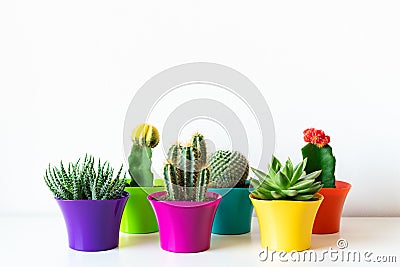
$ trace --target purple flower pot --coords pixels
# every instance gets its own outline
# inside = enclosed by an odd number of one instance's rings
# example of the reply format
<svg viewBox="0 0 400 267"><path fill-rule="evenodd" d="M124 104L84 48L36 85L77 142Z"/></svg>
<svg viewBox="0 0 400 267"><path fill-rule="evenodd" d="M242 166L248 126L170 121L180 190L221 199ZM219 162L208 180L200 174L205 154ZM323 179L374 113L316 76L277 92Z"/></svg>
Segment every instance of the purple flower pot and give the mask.
<svg viewBox="0 0 400 267"><path fill-rule="evenodd" d="M159 227L160 241L161 248L167 251L182 253L189 253L205 251L210 248L211 231L214 218L218 205L221 200L221 196L215 193L207 192L206 196L215 200L207 202L173 201L160 201L156 199L168 193L165 191L150 194L148 198L155 212Z"/></svg>
<svg viewBox="0 0 400 267"><path fill-rule="evenodd" d="M81 251L100 251L112 249L118 246L119 238L119 231L122 214L126 203L129 197L128 193L124 191L121 198L113 200L67 200L55 199L60 207L63 214L67 229L70 248Z"/></svg>

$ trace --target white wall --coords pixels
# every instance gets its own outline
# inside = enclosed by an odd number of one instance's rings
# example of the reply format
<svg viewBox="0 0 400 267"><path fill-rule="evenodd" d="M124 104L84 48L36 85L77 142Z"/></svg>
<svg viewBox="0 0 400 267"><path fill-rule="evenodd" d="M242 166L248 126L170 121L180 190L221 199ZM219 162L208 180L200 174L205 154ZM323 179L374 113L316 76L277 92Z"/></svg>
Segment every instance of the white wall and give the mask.
<svg viewBox="0 0 400 267"><path fill-rule="evenodd" d="M123 161L122 142L123 121L127 107L136 90L148 79L160 71L178 64L197 61L215 62L229 66L248 76L259 88L267 100L274 117L276 130L276 154L280 157L290 156L299 161L303 129L312 126L324 129L332 138L332 145L337 158L337 177L351 182L353 186L345 206L345 216L371 215L400 216L400 175L399 152L400 108L398 104L400 85L400 3L396 1L231 1L122 1L79 1L26 1L0 1L0 122L1 172L0 213L57 213L57 208L42 180L42 176L48 162L56 163L60 159L73 160L87 151L118 164Z"/></svg>

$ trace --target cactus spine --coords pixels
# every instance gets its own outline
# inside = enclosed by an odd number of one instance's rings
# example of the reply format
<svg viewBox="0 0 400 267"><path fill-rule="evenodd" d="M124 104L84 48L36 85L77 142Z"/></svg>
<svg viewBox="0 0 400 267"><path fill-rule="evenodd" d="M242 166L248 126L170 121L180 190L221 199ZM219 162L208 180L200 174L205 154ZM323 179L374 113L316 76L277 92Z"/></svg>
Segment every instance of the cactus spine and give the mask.
<svg viewBox="0 0 400 267"><path fill-rule="evenodd" d="M240 187L244 187L249 173L249 163L244 155L237 151L226 151L220 150L213 153L210 158L210 164L212 172L211 177L210 187L220 187L227 188Z"/></svg>
<svg viewBox="0 0 400 267"><path fill-rule="evenodd" d="M211 174L211 170L206 164L206 147L204 137L199 134L195 134L192 139L192 143L186 146L183 146L179 144L175 144L171 146L168 152L168 159L164 167L164 179L169 199L172 200L200 201L204 201L206 196L207 186L210 180Z"/></svg>
<svg viewBox="0 0 400 267"><path fill-rule="evenodd" d="M148 124L139 124L132 132L132 139L133 143L130 154L128 158L129 166L129 173L132 179L131 180L130 186L135 187L141 186L145 187L149 187L153 186L153 181L154 177L151 170L152 160L151 162L152 154L152 150L159 142L159 133L157 129L153 126Z"/></svg>

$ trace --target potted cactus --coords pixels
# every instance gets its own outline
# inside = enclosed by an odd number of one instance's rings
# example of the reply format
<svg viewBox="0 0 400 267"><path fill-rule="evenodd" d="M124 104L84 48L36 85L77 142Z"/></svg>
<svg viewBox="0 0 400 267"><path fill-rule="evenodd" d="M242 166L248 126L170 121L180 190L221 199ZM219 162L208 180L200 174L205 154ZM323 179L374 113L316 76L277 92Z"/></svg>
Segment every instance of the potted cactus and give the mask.
<svg viewBox="0 0 400 267"><path fill-rule="evenodd" d="M303 158L308 158L308 162L305 169L306 173L310 173L316 170L322 170L321 175L316 179L322 182L324 187L318 192L325 197L317 213L313 229L313 233L318 234L327 234L339 232L340 228L341 215L346 197L352 185L343 181L335 181L335 174L336 160L332 152L332 147L329 145L330 141L330 137L324 133L324 131L313 128L309 128L304 131L304 139L307 144L302 149Z"/></svg>
<svg viewBox="0 0 400 267"><path fill-rule="evenodd" d="M306 175L304 171L307 163L307 159L305 159L295 167L289 158L284 165L274 156L268 168L268 174L254 168L252 170L259 180L250 179L255 189L250 195L250 199L254 206L258 219L260 229L261 243L262 247L277 251L300 251L308 249L310 246L313 223L318 209L324 197L317 193L322 187L322 183L315 179L320 175L321 171L316 171Z"/></svg>
<svg viewBox="0 0 400 267"><path fill-rule="evenodd" d="M128 200L122 217L121 228L120 227L121 232L132 234L140 234L156 232L158 231L158 227L154 212L150 204L147 200L148 194L164 190L163 186L155 183L154 176L151 170L152 162L152 149L158 145L159 141L159 133L156 127L148 124L141 124L133 129L131 137L133 143L130 154L128 158L130 179L127 182L125 189L131 196Z"/></svg>
<svg viewBox="0 0 400 267"><path fill-rule="evenodd" d="M237 151L230 151L218 150L212 154L210 158L211 176L211 180L208 191L217 193L221 195L222 199L218 207L213 224L212 233L225 235L242 234L250 232L253 207L248 196L251 191L249 187L250 183L247 179L249 172L249 163L245 156Z"/></svg>
<svg viewBox="0 0 400 267"><path fill-rule="evenodd" d="M182 253L198 252L207 250L210 246L211 231L212 225L216 210L221 199L221 196L215 193L207 192L207 186L210 180L211 171L206 162L206 158L204 152L206 148L204 142L196 142L200 139L200 134L195 134L192 138L192 142L186 146L179 144L175 144L171 146L168 152L168 158L164 168L164 182L166 187L166 191L153 193L147 197L153 207L157 218L160 234L160 242L161 248L167 251Z"/></svg>
<svg viewBox="0 0 400 267"><path fill-rule="evenodd" d="M114 178L114 170L107 161L102 165L99 159L98 166L96 166L93 156L85 156L84 162L69 163L67 167L61 162L59 167L53 167L49 166L44 176L44 179L48 187L53 193L56 200L64 216L68 234L70 248L82 251L99 251L112 249L118 246L120 225L122 213L129 195L124 189L125 183L125 176L121 178L122 166Z"/></svg>

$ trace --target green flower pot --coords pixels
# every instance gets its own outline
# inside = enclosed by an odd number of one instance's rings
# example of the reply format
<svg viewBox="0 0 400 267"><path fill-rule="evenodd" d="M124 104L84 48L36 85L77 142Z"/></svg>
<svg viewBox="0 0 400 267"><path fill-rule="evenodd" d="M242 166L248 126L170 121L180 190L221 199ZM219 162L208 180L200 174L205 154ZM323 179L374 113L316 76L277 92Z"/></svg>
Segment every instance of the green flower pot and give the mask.
<svg viewBox="0 0 400 267"><path fill-rule="evenodd" d="M158 230L158 226L156 218L153 210L147 198L149 194L165 190L165 187L126 187L125 189L130 195L125 207L122 218L120 229L121 232L132 234L141 234L157 232Z"/></svg>

